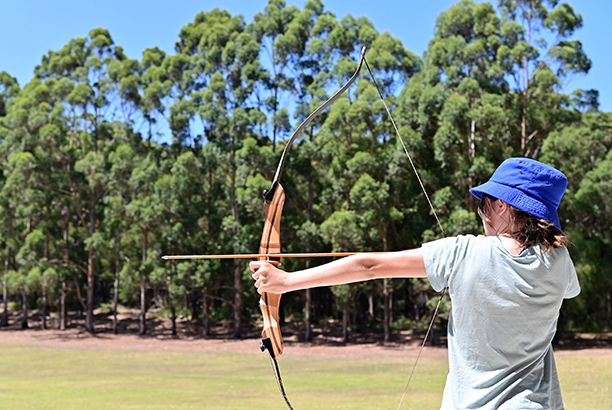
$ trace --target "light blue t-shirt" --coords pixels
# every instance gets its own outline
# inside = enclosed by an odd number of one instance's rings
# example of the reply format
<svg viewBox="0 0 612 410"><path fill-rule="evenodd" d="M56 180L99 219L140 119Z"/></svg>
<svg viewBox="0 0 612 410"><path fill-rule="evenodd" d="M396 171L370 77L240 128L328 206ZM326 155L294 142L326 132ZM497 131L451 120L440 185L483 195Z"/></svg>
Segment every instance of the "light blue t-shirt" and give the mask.
<svg viewBox="0 0 612 410"><path fill-rule="evenodd" d="M564 408L551 343L555 333L562 300L572 298L579 294L580 288L573 263L566 248L557 248L544 253L539 246L529 247L515 257L504 247L498 237L474 236L469 235L448 238L424 244L423 251L426 270L432 286L437 292L448 286L452 304L448 327L449 370L442 405L442 410L469 409L524 409L559 410Z"/></svg>

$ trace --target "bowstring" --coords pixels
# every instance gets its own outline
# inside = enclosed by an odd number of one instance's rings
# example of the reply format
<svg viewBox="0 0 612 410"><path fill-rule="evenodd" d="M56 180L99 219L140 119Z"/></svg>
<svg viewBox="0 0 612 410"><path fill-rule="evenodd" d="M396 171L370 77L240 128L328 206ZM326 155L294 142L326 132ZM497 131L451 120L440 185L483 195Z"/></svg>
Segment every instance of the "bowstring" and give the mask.
<svg viewBox="0 0 612 410"><path fill-rule="evenodd" d="M389 118L395 130L397 136L408 158L412 168L429 205L431 209L439 227L444 236L446 235L439 218L428 195L426 190L415 165L411 156L403 139L400 134L399 130L383 97L382 93L365 57L364 59L365 65L371 77L377 91L385 108Z"/></svg>
<svg viewBox="0 0 612 410"><path fill-rule="evenodd" d="M407 156L421 188L430 207L440 229L443 235L446 237L446 233L443 228L438 216L429 197L415 165L404 141L385 101L382 93L365 57L364 62L384 106L398 138ZM407 383L399 403L397 410L400 410L402 404L416 369L418 363L434 323L446 290L444 288L441 293L425 336L418 352L417 357L413 366Z"/></svg>

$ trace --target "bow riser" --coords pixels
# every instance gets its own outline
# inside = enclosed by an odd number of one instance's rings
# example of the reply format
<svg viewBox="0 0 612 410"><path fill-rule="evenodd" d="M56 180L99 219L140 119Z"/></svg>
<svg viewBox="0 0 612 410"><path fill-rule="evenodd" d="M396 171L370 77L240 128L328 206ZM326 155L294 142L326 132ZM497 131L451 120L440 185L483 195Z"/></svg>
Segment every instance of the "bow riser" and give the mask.
<svg viewBox="0 0 612 410"><path fill-rule="evenodd" d="M265 219L262 239L260 245L259 254L280 254L280 221L285 199L285 195L283 187L278 182L274 182L271 189L264 194L264 201ZM283 353L284 344L278 321L281 294L262 293L259 303L264 322L264 327L262 333L262 349L266 348L273 359L279 356ZM266 261L276 266L280 266L280 258L273 258L261 257L257 259Z"/></svg>

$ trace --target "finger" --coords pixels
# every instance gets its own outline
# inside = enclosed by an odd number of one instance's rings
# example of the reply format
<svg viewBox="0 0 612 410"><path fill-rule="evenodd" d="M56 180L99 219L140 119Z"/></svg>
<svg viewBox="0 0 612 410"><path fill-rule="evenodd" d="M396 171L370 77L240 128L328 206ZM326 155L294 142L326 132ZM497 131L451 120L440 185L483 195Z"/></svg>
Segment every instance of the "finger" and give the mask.
<svg viewBox="0 0 612 410"><path fill-rule="evenodd" d="M255 282L255 286L257 290L257 291L260 295L262 292L260 289L261 285L262 287L262 282L261 278L259 279Z"/></svg>
<svg viewBox="0 0 612 410"><path fill-rule="evenodd" d="M257 271L261 266L264 262L265 261L252 261L249 263L249 267L253 272L257 272Z"/></svg>

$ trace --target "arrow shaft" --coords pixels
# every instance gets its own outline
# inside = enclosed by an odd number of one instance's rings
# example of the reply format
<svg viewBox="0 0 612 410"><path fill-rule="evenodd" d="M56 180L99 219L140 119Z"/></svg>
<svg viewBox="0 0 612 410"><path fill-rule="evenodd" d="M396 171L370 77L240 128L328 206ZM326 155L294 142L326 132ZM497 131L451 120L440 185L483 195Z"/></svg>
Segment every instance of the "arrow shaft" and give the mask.
<svg viewBox="0 0 612 410"><path fill-rule="evenodd" d="M336 253L292 253L270 254L237 254L203 255L174 255L162 256L162 259L167 260L205 259L255 259L263 257L268 258L295 258L318 257L340 257L349 256L361 253L381 254L387 252L340 252Z"/></svg>

